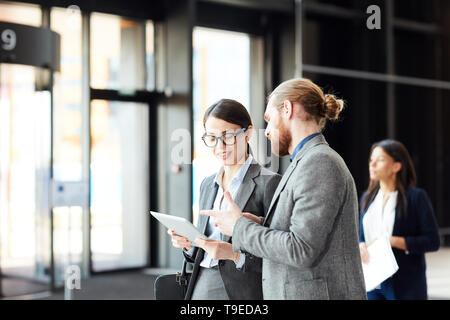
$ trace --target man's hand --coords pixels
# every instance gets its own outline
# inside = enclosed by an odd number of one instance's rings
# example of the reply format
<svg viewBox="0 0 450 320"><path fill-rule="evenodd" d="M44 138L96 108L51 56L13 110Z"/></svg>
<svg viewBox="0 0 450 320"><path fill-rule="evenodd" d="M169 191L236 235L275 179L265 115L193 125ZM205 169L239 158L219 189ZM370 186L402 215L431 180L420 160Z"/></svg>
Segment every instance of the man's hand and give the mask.
<svg viewBox="0 0 450 320"><path fill-rule="evenodd" d="M226 242L218 240L206 239L198 238L195 239L195 243L209 254L213 259L218 260L232 260L237 263L240 256L238 252L233 252L231 243Z"/></svg>
<svg viewBox="0 0 450 320"><path fill-rule="evenodd" d="M228 202L231 208L227 211L203 210L200 211L200 215L211 216L215 218L215 226L218 227L222 234L232 236L234 226L238 219L245 216L240 209L235 203L232 198L228 191L223 195Z"/></svg>

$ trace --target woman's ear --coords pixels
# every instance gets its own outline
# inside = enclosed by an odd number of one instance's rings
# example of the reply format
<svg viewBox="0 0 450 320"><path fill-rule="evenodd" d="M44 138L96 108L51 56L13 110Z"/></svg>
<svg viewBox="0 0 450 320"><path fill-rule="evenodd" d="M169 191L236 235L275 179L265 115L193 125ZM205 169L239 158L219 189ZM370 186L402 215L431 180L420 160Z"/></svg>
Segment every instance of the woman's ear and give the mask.
<svg viewBox="0 0 450 320"><path fill-rule="evenodd" d="M246 131L246 140L247 144L251 139L253 134L254 129L253 131L253 126L251 125L249 125Z"/></svg>
<svg viewBox="0 0 450 320"><path fill-rule="evenodd" d="M402 163L400 162L394 162L393 169L396 174L402 169Z"/></svg>

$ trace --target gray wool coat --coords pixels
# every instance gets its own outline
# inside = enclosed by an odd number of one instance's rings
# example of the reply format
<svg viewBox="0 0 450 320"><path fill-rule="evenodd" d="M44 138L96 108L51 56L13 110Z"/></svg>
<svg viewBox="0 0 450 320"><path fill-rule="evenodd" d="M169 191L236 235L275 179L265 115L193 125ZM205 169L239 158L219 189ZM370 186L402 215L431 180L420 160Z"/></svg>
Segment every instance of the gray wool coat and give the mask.
<svg viewBox="0 0 450 320"><path fill-rule="evenodd" d="M354 180L342 158L330 147L322 135L318 135L306 143L293 160L283 176L275 192L263 225L259 225L245 218L240 218L234 227L232 244L235 251L247 252L263 259L262 275L264 299L367 299L358 242L358 201Z"/></svg>

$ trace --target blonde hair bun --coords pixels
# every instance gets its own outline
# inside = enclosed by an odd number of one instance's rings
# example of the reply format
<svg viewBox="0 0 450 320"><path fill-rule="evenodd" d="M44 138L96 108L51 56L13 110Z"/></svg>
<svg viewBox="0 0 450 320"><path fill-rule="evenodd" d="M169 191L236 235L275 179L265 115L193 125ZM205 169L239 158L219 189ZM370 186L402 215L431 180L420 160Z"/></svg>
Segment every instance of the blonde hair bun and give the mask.
<svg viewBox="0 0 450 320"><path fill-rule="evenodd" d="M332 94L325 94L324 98L324 114L327 119L332 120L336 120L339 118L339 114L340 114L344 107L344 102L342 99L338 99Z"/></svg>

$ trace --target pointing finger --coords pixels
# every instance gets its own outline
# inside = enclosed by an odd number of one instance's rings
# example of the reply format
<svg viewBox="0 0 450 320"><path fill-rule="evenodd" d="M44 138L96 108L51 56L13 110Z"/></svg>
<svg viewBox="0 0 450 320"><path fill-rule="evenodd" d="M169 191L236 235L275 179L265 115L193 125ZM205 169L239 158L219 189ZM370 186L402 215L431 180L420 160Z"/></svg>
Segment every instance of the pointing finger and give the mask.
<svg viewBox="0 0 450 320"><path fill-rule="evenodd" d="M218 217L222 214L218 211L212 210L201 210L200 213L200 215L207 216Z"/></svg>
<svg viewBox="0 0 450 320"><path fill-rule="evenodd" d="M200 237L196 237L194 241L198 244L203 243L206 241Z"/></svg>
<svg viewBox="0 0 450 320"><path fill-rule="evenodd" d="M206 244L206 240L203 239L199 237L197 237L194 242L200 247L203 248Z"/></svg>
<svg viewBox="0 0 450 320"><path fill-rule="evenodd" d="M224 195L224 196L231 207L240 211L240 209L237 205L233 200L231 194L230 195L229 191L226 191Z"/></svg>

